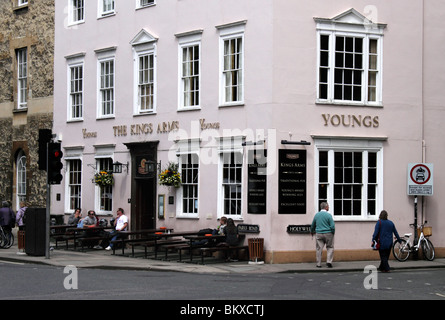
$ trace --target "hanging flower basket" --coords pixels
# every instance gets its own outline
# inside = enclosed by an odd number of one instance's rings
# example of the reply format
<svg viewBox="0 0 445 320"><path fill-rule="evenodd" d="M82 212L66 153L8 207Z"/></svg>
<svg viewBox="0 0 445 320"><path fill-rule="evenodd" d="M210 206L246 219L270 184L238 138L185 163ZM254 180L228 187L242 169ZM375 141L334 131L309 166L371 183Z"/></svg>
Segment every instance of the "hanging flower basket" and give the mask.
<svg viewBox="0 0 445 320"><path fill-rule="evenodd" d="M178 170L178 164L177 164L170 162L169 163L166 169L159 174L159 184L162 185L169 186L173 186L177 188L179 188L181 184L181 179L180 174Z"/></svg>
<svg viewBox="0 0 445 320"><path fill-rule="evenodd" d="M114 184L114 182L113 173L109 171L99 171L101 172L97 172L94 176L94 183L99 186L101 187L110 186Z"/></svg>

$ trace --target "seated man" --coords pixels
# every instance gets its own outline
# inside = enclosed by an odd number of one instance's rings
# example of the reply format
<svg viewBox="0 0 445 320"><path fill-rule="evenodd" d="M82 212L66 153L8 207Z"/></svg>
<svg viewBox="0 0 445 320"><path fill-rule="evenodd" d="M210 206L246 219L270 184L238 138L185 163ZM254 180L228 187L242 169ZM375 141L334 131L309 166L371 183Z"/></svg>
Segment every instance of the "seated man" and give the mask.
<svg viewBox="0 0 445 320"><path fill-rule="evenodd" d="M124 215L124 211L121 207L117 211L117 217L115 221L114 222L115 230L113 230L110 234L111 238L111 242L110 243L106 248L106 250L110 250L114 247L112 241L119 239L119 235L118 231L126 231L128 228L128 217Z"/></svg>

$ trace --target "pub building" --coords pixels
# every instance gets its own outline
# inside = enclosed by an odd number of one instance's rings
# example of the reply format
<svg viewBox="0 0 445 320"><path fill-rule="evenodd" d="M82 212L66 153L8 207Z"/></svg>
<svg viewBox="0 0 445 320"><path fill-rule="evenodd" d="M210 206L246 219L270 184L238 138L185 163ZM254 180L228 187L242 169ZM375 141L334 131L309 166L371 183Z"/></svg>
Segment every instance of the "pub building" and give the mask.
<svg viewBox="0 0 445 320"><path fill-rule="evenodd" d="M437 1L366 1L269 1L203 0L185 1L109 0L87 1L78 0L56 2L54 116L53 132L62 143L64 168L62 184L52 186L51 213L68 217L77 207L95 210L99 217L110 220L122 206L132 229L171 228L178 232L217 227L222 216L233 218L246 239L264 238L264 261L268 263L315 262L315 242L308 229L321 202L328 201L336 225L334 261L378 259L378 253L371 250L371 238L381 210L385 209L401 234L413 231L409 226L416 217L419 224L426 220L433 229L432 241L438 257L445 254L444 218L440 216L439 203L445 192L445 186L439 183L445 176L440 164L443 158L442 127L445 65L436 62L445 50L444 27L445 2ZM413 163L427 163L431 169L428 181L417 181L418 188L410 189L408 167ZM169 167L180 172L180 184L170 184L160 176ZM98 183L101 173L112 176L112 183Z"/></svg>

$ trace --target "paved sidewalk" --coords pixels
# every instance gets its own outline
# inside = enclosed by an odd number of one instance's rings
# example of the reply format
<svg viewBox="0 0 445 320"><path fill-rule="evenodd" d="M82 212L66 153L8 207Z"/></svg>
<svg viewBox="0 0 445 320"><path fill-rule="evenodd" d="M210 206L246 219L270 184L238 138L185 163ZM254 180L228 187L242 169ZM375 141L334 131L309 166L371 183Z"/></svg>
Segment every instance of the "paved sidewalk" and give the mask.
<svg viewBox="0 0 445 320"><path fill-rule="evenodd" d="M378 267L380 261L354 261L336 262L334 258L333 268L328 268L323 265L322 268L316 268L315 263L264 264L252 264L247 261L215 263L204 265L192 263L184 263L173 261L166 261L150 259L126 257L127 256L113 255L110 251L100 250L89 250L84 252L64 249L51 250L49 260L44 256L31 256L19 251L16 244L8 249L0 249L0 261L7 261L15 263L33 263L51 265L60 267L64 267L68 265L73 265L79 268L93 268L122 269L168 271L199 273L272 273L281 273L286 272L290 273L305 272L358 271L363 271L366 266L371 265ZM389 264L394 271L417 268L445 268L445 258L437 258L433 261L427 261L422 259L414 260L410 257L409 261L401 262L392 259Z"/></svg>

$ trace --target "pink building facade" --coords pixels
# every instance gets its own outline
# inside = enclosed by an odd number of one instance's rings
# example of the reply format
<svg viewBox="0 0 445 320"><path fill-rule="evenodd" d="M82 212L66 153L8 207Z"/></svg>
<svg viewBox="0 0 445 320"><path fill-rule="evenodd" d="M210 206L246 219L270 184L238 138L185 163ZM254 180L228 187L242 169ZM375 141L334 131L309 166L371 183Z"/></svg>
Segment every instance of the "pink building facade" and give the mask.
<svg viewBox="0 0 445 320"><path fill-rule="evenodd" d="M411 232L409 224L414 222L414 196L408 194L409 164L432 163L428 184L418 180L426 195L418 195L417 218L419 224L426 220L433 229L432 241L438 256L445 256L445 222L439 210L440 197L445 195L442 142L444 110L441 100L445 84L444 67L438 61L445 45L445 4L438 0L382 1L315 1L153 0L99 0L95 1L65 0L56 3L54 132L62 143L64 155L64 178L61 185L52 186L51 213L67 216L77 207L95 210L100 218L110 219L120 206L124 209L133 229L168 227L184 231L215 228L221 216L232 217L248 238L263 238L266 263L315 261L315 242L306 231L322 201L328 201L336 224L334 260L375 259L379 256L370 247L373 230L381 210L386 209L400 234ZM160 184L158 175L170 162L177 165L182 177L180 188ZM113 173L114 184L102 187L94 183L95 173L112 170L116 162L123 164L121 173Z"/></svg>

